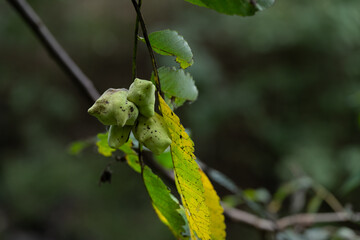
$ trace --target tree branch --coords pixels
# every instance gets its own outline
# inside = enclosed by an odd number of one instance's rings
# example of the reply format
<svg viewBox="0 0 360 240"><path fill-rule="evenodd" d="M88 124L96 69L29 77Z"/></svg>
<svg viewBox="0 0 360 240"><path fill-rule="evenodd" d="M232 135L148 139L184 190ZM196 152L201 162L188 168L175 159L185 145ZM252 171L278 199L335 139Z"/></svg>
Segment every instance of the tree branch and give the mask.
<svg viewBox="0 0 360 240"><path fill-rule="evenodd" d="M225 215L234 222L238 222L247 224L257 229L272 232L280 231L290 227L297 226L302 226L307 227L315 224L334 223L360 223L360 213L339 212L333 213L298 214L293 215L284 217L279 219L274 222L266 219L260 218L254 215L238 209L225 207L223 203L224 211Z"/></svg>
<svg viewBox="0 0 360 240"><path fill-rule="evenodd" d="M226 207L226 204L222 203L222 205L224 209L224 214L230 219L235 222L245 223L246 224L258 229L270 232L276 231L276 225L273 221L257 217L257 216L247 212L239 209Z"/></svg>
<svg viewBox="0 0 360 240"><path fill-rule="evenodd" d="M42 43L49 53L60 66L73 80L73 81L79 88L88 98L92 102L96 100L100 95L96 89L93 84L70 57L57 41L36 13L27 2L26 0L7 0L21 16L23 19L32 30Z"/></svg>
<svg viewBox="0 0 360 240"><path fill-rule="evenodd" d="M308 226L318 223L326 223L355 222L359 222L360 220L360 213L339 212L336 212L332 213L325 213L303 214L298 214L290 216L284 217L276 221L277 226L279 230L282 230L289 227L297 225Z"/></svg>

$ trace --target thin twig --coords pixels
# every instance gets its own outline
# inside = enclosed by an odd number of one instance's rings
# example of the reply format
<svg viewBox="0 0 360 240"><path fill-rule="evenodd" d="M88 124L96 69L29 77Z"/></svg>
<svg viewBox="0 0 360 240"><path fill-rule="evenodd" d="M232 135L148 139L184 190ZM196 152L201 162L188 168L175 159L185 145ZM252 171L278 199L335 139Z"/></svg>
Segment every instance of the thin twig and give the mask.
<svg viewBox="0 0 360 240"><path fill-rule="evenodd" d="M48 52L63 69L74 81L74 82L80 89L88 98L92 102L96 100L100 95L96 89L93 84L70 57L62 47L57 41L36 13L27 2L26 0L8 0L9 4L11 4L22 17L23 19L33 31L45 47Z"/></svg>
<svg viewBox="0 0 360 240"><path fill-rule="evenodd" d="M323 186L321 184L317 183L313 183L313 188L317 195L321 198L336 212L343 212L344 210L344 208L340 202L334 195Z"/></svg>
<svg viewBox="0 0 360 240"><path fill-rule="evenodd" d="M135 79L137 75L137 50L138 42L139 24L139 17L137 14L136 18L134 34L134 46L133 51L132 68L132 80L136 80ZM142 4L142 0L138 0L138 2L137 4L140 10Z"/></svg>
<svg viewBox="0 0 360 240"><path fill-rule="evenodd" d="M161 86L158 73L158 69L155 57L154 52L151 45L148 35L145 23L138 4L137 5L136 0L132 0L132 2L136 11L137 15L139 19L143 34L148 50L151 59L155 82L157 87L157 89L160 93L162 97L164 97L162 92L161 90Z"/></svg>
<svg viewBox="0 0 360 240"><path fill-rule="evenodd" d="M139 161L141 168L141 172L142 174L145 164L144 166L143 155L143 144L139 142L138 151L138 155Z"/></svg>

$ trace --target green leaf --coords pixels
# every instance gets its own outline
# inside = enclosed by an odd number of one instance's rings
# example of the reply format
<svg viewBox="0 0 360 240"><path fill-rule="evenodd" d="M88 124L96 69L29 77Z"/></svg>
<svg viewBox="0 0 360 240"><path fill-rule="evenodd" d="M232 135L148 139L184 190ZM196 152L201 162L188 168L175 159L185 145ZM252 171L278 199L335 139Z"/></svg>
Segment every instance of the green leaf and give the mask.
<svg viewBox="0 0 360 240"><path fill-rule="evenodd" d="M257 10L255 6L251 4L249 0L202 0L203 3L208 7L217 11L221 13L224 13L230 15L250 16L255 14L256 10Z"/></svg>
<svg viewBox="0 0 360 240"><path fill-rule="evenodd" d="M84 149L92 145L95 141L92 139L90 140L84 140L72 142L68 149L69 154L73 155L77 155L81 153Z"/></svg>
<svg viewBox="0 0 360 240"><path fill-rule="evenodd" d="M250 16L255 14L255 12L264 10L268 8L274 4L275 0L253 0L254 4L249 0L184 0L195 5L196 5L209 8L225 14L231 15Z"/></svg>
<svg viewBox="0 0 360 240"><path fill-rule="evenodd" d="M152 202L153 207L159 218L164 224L168 226L177 239L183 240L188 239L189 232L187 222L183 213L182 207L179 203L177 199L170 192L170 191L160 178L152 172L150 168L146 166L144 166L142 177L147 190ZM125 153L125 158L129 166L134 170L139 173L141 173L141 167L137 153L132 149L133 145L131 140L130 140L118 149Z"/></svg>
<svg viewBox="0 0 360 240"><path fill-rule="evenodd" d="M149 35L149 38L151 45L155 52L162 55L174 56L176 57L176 61L180 64L181 68L185 69L193 64L193 55L191 49L188 44L181 35L180 35L175 31L167 29L165 30L154 32Z"/></svg>
<svg viewBox="0 0 360 240"><path fill-rule="evenodd" d="M143 170L143 179L147 190L152 201L152 204L160 220L166 225L167 225L177 239L187 239L186 232L186 223L183 217L180 212L181 208L178 201L170 192L170 191L160 178L151 171L146 165Z"/></svg>
<svg viewBox="0 0 360 240"><path fill-rule="evenodd" d="M153 156L160 165L167 169L173 169L173 165L172 161L171 152L169 151L165 152L159 155L157 155L153 154Z"/></svg>
<svg viewBox="0 0 360 240"><path fill-rule="evenodd" d="M117 150L112 148L108 145L107 137L108 139L108 133L100 133L97 135L98 141L97 140L96 144L98 148L98 152L104 156L107 157L111 157L113 152Z"/></svg>
<svg viewBox="0 0 360 240"><path fill-rule="evenodd" d="M174 68L162 67L158 69L161 86L162 91L165 95L167 102L171 102L172 106L176 108L181 106L187 101L195 101L198 95L198 91L196 87L193 79L191 75L183 70Z"/></svg>
<svg viewBox="0 0 360 240"><path fill-rule="evenodd" d="M203 7L208 7L200 0L184 0L195 5L197 5Z"/></svg>

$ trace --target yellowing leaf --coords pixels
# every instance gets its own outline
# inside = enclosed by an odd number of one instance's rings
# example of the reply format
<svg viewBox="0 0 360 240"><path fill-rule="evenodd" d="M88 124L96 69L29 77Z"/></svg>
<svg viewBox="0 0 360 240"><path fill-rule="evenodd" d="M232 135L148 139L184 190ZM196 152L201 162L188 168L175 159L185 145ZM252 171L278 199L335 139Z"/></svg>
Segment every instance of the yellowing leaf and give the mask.
<svg viewBox="0 0 360 240"><path fill-rule="evenodd" d="M220 204L220 200L209 179L203 171L201 171L202 181L204 186L205 192L205 202L209 209L210 215L210 225L211 239L217 240L221 240L225 239L226 235L225 228L226 228L224 220L225 220L223 213L223 209L221 205Z"/></svg>
<svg viewBox="0 0 360 240"><path fill-rule="evenodd" d="M107 157L111 157L112 155L112 151L113 153L116 149L111 148L108 144L107 137L108 139L108 134L106 133L104 134L100 133L97 135L98 141L97 140L96 144L98 148L98 152L104 156Z"/></svg>
<svg viewBox="0 0 360 240"><path fill-rule="evenodd" d="M191 238L197 240L196 236L203 240L207 240L211 239L210 232L210 217L209 210L206 204L205 197L205 190L202 181L201 171L195 160L194 149L194 145L192 141L181 124L179 119L172 111L161 96L159 95L159 99L160 109L163 115L164 120L166 123L172 139L171 150L174 168L176 186L181 197L188 221L190 230Z"/></svg>
<svg viewBox="0 0 360 240"><path fill-rule="evenodd" d="M134 170L139 173L141 172L141 167L139 161L138 155L137 154L132 148L133 145L131 140L129 140L129 141L120 147L119 150L120 150L125 153L125 158L129 166Z"/></svg>

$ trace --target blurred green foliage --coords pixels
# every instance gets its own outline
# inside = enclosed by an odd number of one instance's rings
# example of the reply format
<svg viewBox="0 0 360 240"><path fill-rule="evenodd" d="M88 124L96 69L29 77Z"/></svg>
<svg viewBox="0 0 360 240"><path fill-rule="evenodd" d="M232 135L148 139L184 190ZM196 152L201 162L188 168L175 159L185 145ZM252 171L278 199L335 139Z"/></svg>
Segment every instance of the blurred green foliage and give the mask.
<svg viewBox="0 0 360 240"><path fill-rule="evenodd" d="M358 117L360 106L360 2L356 0L341 1L337 0L278 0L273 7L252 17L246 18L227 16L177 0L144 2L144 16L150 31L168 29L177 30L187 41L192 49L195 63L189 69L199 89L198 101L179 110L184 126L191 128L197 156L210 166L222 171L242 188L266 188L273 194L282 183L306 175L328 188L344 203L349 203L359 211L360 142ZM172 239L170 232L156 218L139 176L123 164L113 165L113 182L99 187L98 182L102 171L111 160L98 156L95 148L89 148L78 156L69 155L67 150L71 142L92 137L105 130L85 112L90 105L71 82L48 56L36 39L4 0L0 5L0 93L2 97L0 120L0 239L137 239ZM34 0L32 4L55 35L101 91L111 87L127 87L131 81L131 62L134 15L130 1L113 2L56 0L50 3ZM261 238L256 232L241 225L228 223L228 239L237 239L241 236L255 240ZM150 79L151 65L144 45L138 60L139 77ZM331 239L345 239L351 232L342 229L332 231ZM290 230L277 237L293 235L296 240L315 232L297 233ZM166 57L157 57L162 64L173 66ZM229 194L226 190L219 188L220 195ZM318 236L325 234L319 229Z"/></svg>

